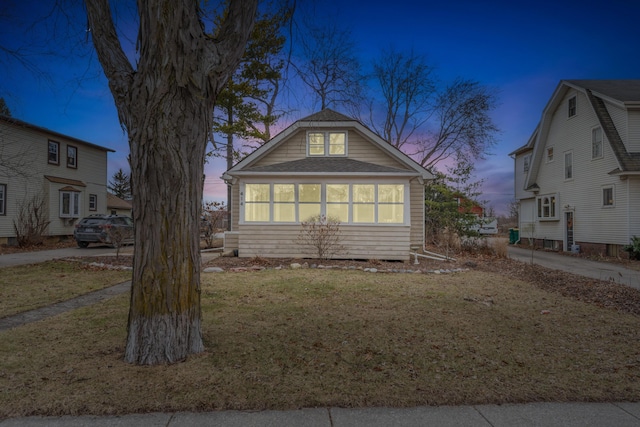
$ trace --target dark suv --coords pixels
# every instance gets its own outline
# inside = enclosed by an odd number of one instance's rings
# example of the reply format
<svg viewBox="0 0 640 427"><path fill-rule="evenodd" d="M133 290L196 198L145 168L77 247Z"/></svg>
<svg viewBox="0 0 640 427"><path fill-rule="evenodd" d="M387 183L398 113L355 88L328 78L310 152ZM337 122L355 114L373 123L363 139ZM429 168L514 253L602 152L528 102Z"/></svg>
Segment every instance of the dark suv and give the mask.
<svg viewBox="0 0 640 427"><path fill-rule="evenodd" d="M134 232L133 221L130 217L122 215L100 215L98 214L83 218L75 227L74 233L74 237L79 247L86 248L91 243L103 243L117 245L122 244L133 243L134 237Z"/></svg>

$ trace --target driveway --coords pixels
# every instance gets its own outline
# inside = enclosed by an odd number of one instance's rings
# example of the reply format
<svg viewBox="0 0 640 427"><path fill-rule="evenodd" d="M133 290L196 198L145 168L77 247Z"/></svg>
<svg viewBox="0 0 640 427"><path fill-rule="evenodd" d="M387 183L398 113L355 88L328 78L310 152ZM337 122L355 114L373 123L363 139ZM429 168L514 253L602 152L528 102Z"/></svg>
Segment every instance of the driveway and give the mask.
<svg viewBox="0 0 640 427"><path fill-rule="evenodd" d="M33 264L55 259L71 257L87 257L109 255L115 255L116 250L110 246L95 245L84 249L76 247L59 249L38 251L17 253L0 255L0 268L9 266L20 265ZM129 253L133 250L133 246L125 246L120 249L120 253Z"/></svg>
<svg viewBox="0 0 640 427"><path fill-rule="evenodd" d="M537 264L551 269L563 271L599 280L611 281L640 289L640 271L626 268L618 264L593 261L573 256L539 250L535 251L510 245L508 248L508 254L510 258L523 262Z"/></svg>

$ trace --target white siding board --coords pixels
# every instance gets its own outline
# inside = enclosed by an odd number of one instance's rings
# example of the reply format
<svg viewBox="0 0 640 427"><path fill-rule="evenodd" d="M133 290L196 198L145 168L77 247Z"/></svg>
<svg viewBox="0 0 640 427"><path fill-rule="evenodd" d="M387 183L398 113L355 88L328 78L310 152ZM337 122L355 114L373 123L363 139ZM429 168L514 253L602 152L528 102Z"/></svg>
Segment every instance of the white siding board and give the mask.
<svg viewBox="0 0 640 427"><path fill-rule="evenodd" d="M633 152L637 153L640 152L640 111L636 110L629 110L628 115L627 138L625 142L629 152Z"/></svg>
<svg viewBox="0 0 640 427"><path fill-rule="evenodd" d="M376 258L383 259L408 260L410 247L410 227L404 226L341 226L341 243L345 248L345 252L335 258L362 259ZM281 226L273 225L268 227L253 225L240 225L239 242L239 256L244 257L250 257L259 256L269 258L282 258L315 257L313 250L297 243L297 238L302 227L294 225Z"/></svg>
<svg viewBox="0 0 640 427"><path fill-rule="evenodd" d="M107 181L107 153L101 149L59 136L51 136L44 132L29 128L13 126L0 122L0 144L5 152L24 153L27 160L24 169L28 174L26 180L16 176L6 179L8 198L7 215L0 218L0 237L15 237L13 222L19 205L37 195L42 195L48 203L48 218L50 222L47 234L51 236L73 234L73 224L64 224L59 215L59 189L67 185L56 183L52 183L45 179L45 175L82 181L87 186L83 187L73 186L82 192L80 217L93 213L107 213L106 203ZM60 165L52 165L48 163L48 144L49 138L59 143ZM77 168L68 168L66 164L66 152L68 144L77 148ZM88 208L89 194L97 194L99 211L89 212ZM4 179L0 176L0 183L5 183Z"/></svg>

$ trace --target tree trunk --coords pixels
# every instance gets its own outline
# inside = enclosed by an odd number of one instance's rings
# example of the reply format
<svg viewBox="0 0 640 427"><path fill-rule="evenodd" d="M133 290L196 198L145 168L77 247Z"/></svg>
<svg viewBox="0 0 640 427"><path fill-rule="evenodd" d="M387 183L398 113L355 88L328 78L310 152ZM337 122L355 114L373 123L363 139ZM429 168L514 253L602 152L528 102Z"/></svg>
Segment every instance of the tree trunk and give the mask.
<svg viewBox="0 0 640 427"><path fill-rule="evenodd" d="M140 126L138 132L130 136L132 140L131 162L138 166L132 169L134 183L139 183L133 190L133 215L136 226L135 233L133 282L125 357L126 362L142 364L172 363L185 359L188 354L204 351L201 333L200 306L200 280L199 223L206 135L206 108L188 99L182 99L178 91L161 109L165 111L164 118L147 121L147 126Z"/></svg>
<svg viewBox="0 0 640 427"><path fill-rule="evenodd" d="M85 0L89 25L96 50L113 94L120 121L129 138L135 233L134 264L125 361L138 364L174 363L204 350L201 328L199 226L202 199L203 169L207 137L210 131L215 98L239 62L252 27L258 0L231 0L215 37L205 34L198 1L147 0L138 2L140 24L138 42L139 56L134 69L122 48L114 25L108 0Z"/></svg>

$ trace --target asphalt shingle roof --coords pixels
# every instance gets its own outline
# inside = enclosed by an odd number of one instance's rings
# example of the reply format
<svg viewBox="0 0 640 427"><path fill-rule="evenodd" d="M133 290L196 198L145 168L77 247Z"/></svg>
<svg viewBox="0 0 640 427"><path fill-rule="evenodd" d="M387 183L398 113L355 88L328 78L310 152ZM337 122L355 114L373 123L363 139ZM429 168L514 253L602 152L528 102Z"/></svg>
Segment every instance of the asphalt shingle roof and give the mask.
<svg viewBox="0 0 640 427"><path fill-rule="evenodd" d="M623 102L640 102L640 80L636 79L630 80L565 80L569 83L589 90Z"/></svg>

